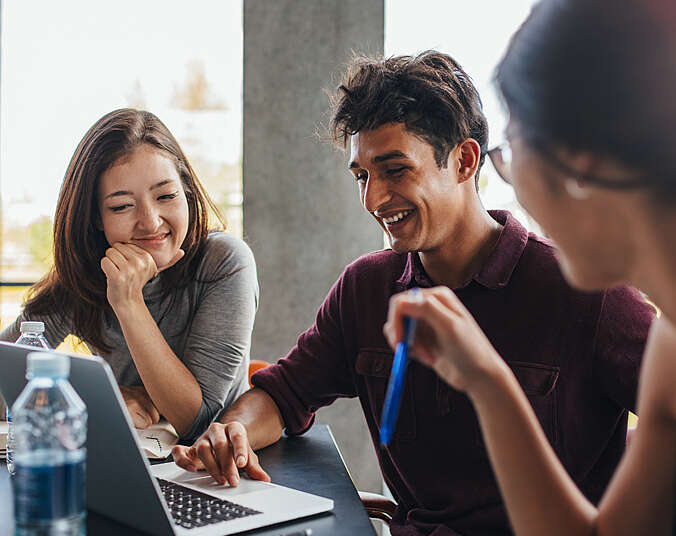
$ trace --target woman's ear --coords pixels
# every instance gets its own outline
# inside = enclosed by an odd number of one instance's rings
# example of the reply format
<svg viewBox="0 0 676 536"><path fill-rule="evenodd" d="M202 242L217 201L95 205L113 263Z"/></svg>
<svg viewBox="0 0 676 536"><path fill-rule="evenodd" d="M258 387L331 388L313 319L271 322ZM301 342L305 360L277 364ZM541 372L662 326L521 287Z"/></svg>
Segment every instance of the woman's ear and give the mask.
<svg viewBox="0 0 676 536"><path fill-rule="evenodd" d="M603 175L604 163L604 159L590 152L580 151L573 151L562 148L557 152L556 156L569 167L582 177L586 176Z"/></svg>
<svg viewBox="0 0 676 536"><path fill-rule="evenodd" d="M569 177L569 178L564 179L564 186L566 191L571 198L578 200L584 200L589 199L591 195L589 190L586 185L583 181L577 178L573 178Z"/></svg>

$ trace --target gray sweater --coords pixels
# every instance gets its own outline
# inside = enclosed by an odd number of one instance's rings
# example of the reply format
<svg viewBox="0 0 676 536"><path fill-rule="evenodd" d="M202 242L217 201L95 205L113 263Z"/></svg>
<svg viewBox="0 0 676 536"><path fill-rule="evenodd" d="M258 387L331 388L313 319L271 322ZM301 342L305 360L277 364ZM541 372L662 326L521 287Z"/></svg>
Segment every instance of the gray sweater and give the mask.
<svg viewBox="0 0 676 536"><path fill-rule="evenodd" d="M259 292L254 257L248 246L240 239L217 231L209 235L204 256L192 281L180 293L171 307L171 298L160 299L162 273L147 283L143 290L146 305L169 346L195 377L202 391L202 405L194 423L181 440L191 441L204 431L213 420L248 388L248 375L250 343ZM143 385L116 318L112 315L112 319L104 327L104 338L114 350L106 352L86 344L91 352L102 357L109 363L119 384L123 386ZM20 322L26 320L43 321L45 325L45 336L52 347L56 348L72 330L56 310L52 316L25 318L23 314L0 334L0 340L13 342L20 336Z"/></svg>

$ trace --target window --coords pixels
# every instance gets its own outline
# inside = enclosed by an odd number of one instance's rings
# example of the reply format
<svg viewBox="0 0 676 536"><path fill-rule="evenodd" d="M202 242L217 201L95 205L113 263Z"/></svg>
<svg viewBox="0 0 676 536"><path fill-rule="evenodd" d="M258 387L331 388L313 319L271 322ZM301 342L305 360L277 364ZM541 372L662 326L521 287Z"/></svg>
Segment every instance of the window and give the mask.
<svg viewBox="0 0 676 536"><path fill-rule="evenodd" d="M508 2L497 2L493 0L479 0L469 3L447 2L436 0L418 0L413 10L408 0L386 0L385 35L385 55L416 54L429 49L434 49L452 56L472 78L482 100L485 114L489 124L489 147L504 141L503 133L507 118L493 82L493 73L508 44L509 39L526 17L535 1L531 0L512 0ZM480 175L480 194L486 209L508 209L528 230L539 231L539 227L517 203L512 188L499 179L488 158Z"/></svg>
<svg viewBox="0 0 676 536"><path fill-rule="evenodd" d="M23 0L19 2L2 2L0 153L0 190L2 198L0 258L0 303L3 328L18 315L26 287L11 287L6 284L37 281L51 264L52 220L60 185L72 153L87 129L100 117L113 109L131 106L155 112L177 138L203 183L227 220L230 232L241 237L242 7L241 1L216 2L208 0L147 2L124 0L105 5L81 0L50 2Z"/></svg>

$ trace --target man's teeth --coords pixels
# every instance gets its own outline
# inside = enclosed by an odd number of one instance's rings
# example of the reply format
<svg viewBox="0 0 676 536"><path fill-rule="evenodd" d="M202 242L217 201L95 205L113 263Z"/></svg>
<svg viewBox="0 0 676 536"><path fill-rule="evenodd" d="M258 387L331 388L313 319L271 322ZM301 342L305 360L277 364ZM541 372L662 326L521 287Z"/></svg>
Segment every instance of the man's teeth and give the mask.
<svg viewBox="0 0 676 536"><path fill-rule="evenodd" d="M397 222L401 220L413 211L411 210L405 210L407 211L400 212L392 216L385 218L383 218L383 221L388 224L392 224Z"/></svg>

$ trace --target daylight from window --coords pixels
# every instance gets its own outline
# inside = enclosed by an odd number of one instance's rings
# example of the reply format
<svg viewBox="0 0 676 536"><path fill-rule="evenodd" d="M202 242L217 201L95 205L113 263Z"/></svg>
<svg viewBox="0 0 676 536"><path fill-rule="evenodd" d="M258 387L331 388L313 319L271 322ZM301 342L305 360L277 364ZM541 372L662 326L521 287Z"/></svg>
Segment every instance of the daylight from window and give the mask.
<svg viewBox="0 0 676 536"><path fill-rule="evenodd" d="M242 237L241 136L242 114L242 0L185 2L174 0L140 2L124 0L109 5L73 0L55 3L25 0L2 2L0 150L1 237L0 278L3 282L33 282L43 275L51 263L52 219L59 188L71 155L86 130L102 115L119 107L134 107L153 111L175 134L206 188L222 212L232 233ZM510 37L533 5L531 0L503 2L484 0L470 4L437 0L418 0L413 10L409 0L388 0L385 4L385 55L412 54L433 48L453 55L472 77L480 93L489 122L491 146L502 141L506 118L492 82L493 71ZM481 195L487 208L508 208L532 231L538 228L518 206L511 188L500 181L488 161L481 172ZM17 316L26 287L4 287L0 287L2 326Z"/></svg>
<svg viewBox="0 0 676 536"><path fill-rule="evenodd" d="M87 129L103 114L121 107L143 108L156 114L177 138L203 183L226 219L230 232L241 237L241 161L242 1L148 1L120 0L110 5L79 0L65 0L57 3L29 0L2 2L0 161L2 209L0 279L5 282L33 282L43 275L51 263L52 219L60 185L72 153ZM3 327L18 314L25 288L0 287Z"/></svg>
<svg viewBox="0 0 676 536"><path fill-rule="evenodd" d="M451 55L472 78L480 94L489 126L489 147L496 145L505 140L503 133L507 119L506 114L499 100L493 80L494 70L504 51L511 36L526 17L534 3L534 0L512 0L505 2L490 0L476 0L472 2L459 2L436 0L419 0L413 3L408 0L387 0L385 4L386 11L385 30L385 55L415 54L432 48ZM538 226L517 203L512 188L501 180L487 159L481 173L480 191L484 206L488 209L508 209L530 230L537 231Z"/></svg>

